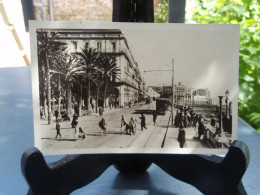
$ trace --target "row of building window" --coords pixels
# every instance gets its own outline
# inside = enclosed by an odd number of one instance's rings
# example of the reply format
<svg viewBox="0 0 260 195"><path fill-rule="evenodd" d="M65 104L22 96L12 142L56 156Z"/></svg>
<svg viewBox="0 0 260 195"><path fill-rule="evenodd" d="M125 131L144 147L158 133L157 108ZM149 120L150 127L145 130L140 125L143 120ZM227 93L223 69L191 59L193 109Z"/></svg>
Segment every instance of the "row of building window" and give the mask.
<svg viewBox="0 0 260 195"><path fill-rule="evenodd" d="M102 49L102 43L101 42L97 42L97 51L100 51L101 53ZM73 46L74 48L74 52L78 52L77 51L78 46L76 41L72 41ZM112 52L116 52L116 43L115 42L111 42L112 48ZM88 48L89 44L88 42L84 43L87 45Z"/></svg>

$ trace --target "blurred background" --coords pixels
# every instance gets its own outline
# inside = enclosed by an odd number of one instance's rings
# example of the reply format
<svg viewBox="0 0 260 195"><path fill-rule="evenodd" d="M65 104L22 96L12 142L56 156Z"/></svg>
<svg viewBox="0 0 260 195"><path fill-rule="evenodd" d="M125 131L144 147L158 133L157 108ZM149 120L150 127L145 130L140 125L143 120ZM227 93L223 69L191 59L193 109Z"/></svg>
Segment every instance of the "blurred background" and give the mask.
<svg viewBox="0 0 260 195"><path fill-rule="evenodd" d="M260 0L186 0L186 23L190 23L209 24L213 23L230 24L240 24L240 52L239 56L240 60L239 69L239 117L241 118L260 133L260 38ZM0 68L9 67L16 67L30 65L30 43L28 29L28 21L23 20L29 17L33 17L37 20L72 21L112 21L112 0L19 0L0 0L0 9L1 13L0 20L0 53L1 55ZM166 23L168 20L168 0L154 0L155 23Z"/></svg>

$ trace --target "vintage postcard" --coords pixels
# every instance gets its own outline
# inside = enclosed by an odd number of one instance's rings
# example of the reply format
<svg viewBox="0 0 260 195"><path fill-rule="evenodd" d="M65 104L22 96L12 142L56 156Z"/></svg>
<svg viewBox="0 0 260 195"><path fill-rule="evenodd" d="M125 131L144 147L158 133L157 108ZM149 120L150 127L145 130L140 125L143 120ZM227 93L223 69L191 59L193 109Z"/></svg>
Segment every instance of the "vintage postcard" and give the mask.
<svg viewBox="0 0 260 195"><path fill-rule="evenodd" d="M165 153L225 154L233 141L237 139L238 93L239 41L239 25L215 24L160 24L124 23L68 22L48 22L30 21L30 28L32 64L32 79L35 145L45 154L116 153Z"/></svg>

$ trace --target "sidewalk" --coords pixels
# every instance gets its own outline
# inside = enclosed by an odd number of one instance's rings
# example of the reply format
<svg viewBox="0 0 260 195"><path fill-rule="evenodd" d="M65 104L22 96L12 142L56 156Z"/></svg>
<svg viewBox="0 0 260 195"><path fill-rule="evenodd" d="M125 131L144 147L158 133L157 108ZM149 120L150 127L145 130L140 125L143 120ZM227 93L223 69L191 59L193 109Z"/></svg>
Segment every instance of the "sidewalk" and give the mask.
<svg viewBox="0 0 260 195"><path fill-rule="evenodd" d="M170 114L170 113L168 110L165 115L158 115L157 120L157 125L153 125L153 121L147 123L147 130L143 130L138 136L136 139L129 147L134 148L161 148L162 146L162 144L166 131Z"/></svg>
<svg viewBox="0 0 260 195"><path fill-rule="evenodd" d="M179 148L180 146L178 140L178 138L179 128L173 127L171 123L169 123L169 125L165 140L164 147L165 148ZM185 128L185 132L186 142L184 145L184 148L206 148L208 147L199 140L196 140L192 138L195 136L196 132L193 126L188 128ZM169 111L168 117L170 116L170 112ZM174 113L174 115L176 111L175 109Z"/></svg>

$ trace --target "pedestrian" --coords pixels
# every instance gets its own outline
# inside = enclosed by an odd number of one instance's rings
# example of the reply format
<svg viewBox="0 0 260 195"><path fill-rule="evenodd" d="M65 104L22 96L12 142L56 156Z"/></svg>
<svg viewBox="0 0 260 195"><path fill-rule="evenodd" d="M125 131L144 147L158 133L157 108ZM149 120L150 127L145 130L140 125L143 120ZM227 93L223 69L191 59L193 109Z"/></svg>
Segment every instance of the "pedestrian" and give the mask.
<svg viewBox="0 0 260 195"><path fill-rule="evenodd" d="M214 127L215 127L215 120L213 116L211 116L211 126Z"/></svg>
<svg viewBox="0 0 260 195"><path fill-rule="evenodd" d="M78 119L77 119L74 124L75 124L75 130L74 134L75 140L78 139L79 131L79 126Z"/></svg>
<svg viewBox="0 0 260 195"><path fill-rule="evenodd" d="M200 122L199 120L198 131L198 137L196 137L200 140L201 135L203 135L205 130L205 127L203 123L204 123L204 120L201 118Z"/></svg>
<svg viewBox="0 0 260 195"><path fill-rule="evenodd" d="M99 121L99 126L101 129L100 134L102 134L102 132L105 132L106 135L106 121L104 117L102 117L100 123Z"/></svg>
<svg viewBox="0 0 260 195"><path fill-rule="evenodd" d="M122 115L121 120L121 132L122 134L125 130L126 132L126 122L124 116L125 115Z"/></svg>
<svg viewBox="0 0 260 195"><path fill-rule="evenodd" d="M223 114L222 121L222 126L224 131L227 132L228 130L228 119L226 114Z"/></svg>
<svg viewBox="0 0 260 195"><path fill-rule="evenodd" d="M129 123L130 133L131 136L133 134L131 133L135 134L136 128L136 124L132 116L131 119Z"/></svg>
<svg viewBox="0 0 260 195"><path fill-rule="evenodd" d="M56 129L57 133L55 138L58 138L59 135L61 139L61 135L60 132L61 128L58 120L56 120Z"/></svg>
<svg viewBox="0 0 260 195"><path fill-rule="evenodd" d="M186 116L187 118L187 127L190 127L191 121L191 116L189 112L188 112Z"/></svg>
<svg viewBox="0 0 260 195"><path fill-rule="evenodd" d="M139 117L141 120L141 130L143 130L143 128L147 129L146 124L146 119L144 115L145 114L141 114L141 117Z"/></svg>
<svg viewBox="0 0 260 195"><path fill-rule="evenodd" d="M93 112L94 112L94 108L93 99L94 98L90 97L90 104L92 111ZM89 110L90 110L90 109L89 108Z"/></svg>
<svg viewBox="0 0 260 195"><path fill-rule="evenodd" d="M64 115L63 113L62 118L64 118L64 120L66 120L70 121L70 118L68 113L65 109Z"/></svg>
<svg viewBox="0 0 260 195"><path fill-rule="evenodd" d="M99 107L99 115L102 116L103 114L103 108L101 107Z"/></svg>
<svg viewBox="0 0 260 195"><path fill-rule="evenodd" d="M157 123L156 121L157 117L157 112L155 110L153 114L153 121L155 126Z"/></svg>
<svg viewBox="0 0 260 195"><path fill-rule="evenodd" d="M77 113L74 113L71 125L72 125L72 128L75 128L76 124L76 120L78 120L78 116Z"/></svg>
<svg viewBox="0 0 260 195"><path fill-rule="evenodd" d="M79 138L82 138L82 140L85 139L85 134L83 130L83 127L81 125L79 128Z"/></svg>
<svg viewBox="0 0 260 195"><path fill-rule="evenodd" d="M186 140L185 135L185 129L184 131L182 124L179 128L178 139L179 145L180 143L180 148L183 148Z"/></svg>
<svg viewBox="0 0 260 195"><path fill-rule="evenodd" d="M193 121L193 123L194 131L197 127L198 115L194 114Z"/></svg>
<svg viewBox="0 0 260 195"><path fill-rule="evenodd" d="M57 109L56 109L54 113L55 115L57 121L58 119L59 113Z"/></svg>
<svg viewBox="0 0 260 195"><path fill-rule="evenodd" d="M187 128L187 115L186 114L182 114L182 120L185 128Z"/></svg>
<svg viewBox="0 0 260 195"><path fill-rule="evenodd" d="M40 116L41 120L43 116L43 112L41 108L40 110Z"/></svg>
<svg viewBox="0 0 260 195"><path fill-rule="evenodd" d="M77 104L75 104L74 108L74 112L79 116L79 108Z"/></svg>

